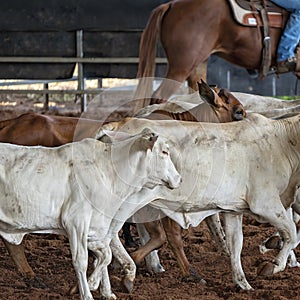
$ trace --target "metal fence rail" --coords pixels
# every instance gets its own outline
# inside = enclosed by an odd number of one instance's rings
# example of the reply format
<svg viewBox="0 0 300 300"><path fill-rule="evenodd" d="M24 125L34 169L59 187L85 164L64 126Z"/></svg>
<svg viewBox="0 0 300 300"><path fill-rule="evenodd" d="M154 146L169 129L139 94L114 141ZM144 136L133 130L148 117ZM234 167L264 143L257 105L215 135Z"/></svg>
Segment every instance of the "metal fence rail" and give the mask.
<svg viewBox="0 0 300 300"><path fill-rule="evenodd" d="M0 89L0 94L26 94L30 93L35 94L45 94L46 98L45 109L48 105L49 94L72 94L80 96L81 106L81 110L82 112L86 110L87 100L86 96L89 94L98 94L103 90L102 88L92 89L86 89L83 68L85 64L138 64L140 58L136 57L84 57L83 46L83 30L76 30L76 57L45 57L13 56L0 56L0 63L76 63L78 70L78 76L70 79L58 80L27 80L15 82L16 81L7 81L4 83L0 83L0 86L8 86L40 83L44 84L44 89ZM76 81L77 81L77 89L66 89L68 90L55 89L49 90L48 83L55 82ZM166 58L158 58L156 58L156 64L166 64L167 62Z"/></svg>

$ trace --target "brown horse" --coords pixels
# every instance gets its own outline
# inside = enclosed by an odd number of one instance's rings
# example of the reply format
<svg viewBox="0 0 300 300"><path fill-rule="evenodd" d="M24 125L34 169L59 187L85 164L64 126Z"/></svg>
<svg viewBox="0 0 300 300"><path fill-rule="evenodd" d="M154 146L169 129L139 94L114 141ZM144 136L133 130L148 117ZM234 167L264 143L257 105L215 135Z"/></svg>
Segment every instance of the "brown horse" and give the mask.
<svg viewBox="0 0 300 300"><path fill-rule="evenodd" d="M251 70L259 70L262 62L262 30L257 26L242 26L235 20L228 0L176 0L158 6L153 12L143 33L140 45L138 78L153 78L155 74L156 43L159 38L165 51L168 62L168 68L166 76L162 83L152 96L151 104L165 102L184 81L188 79L190 87L197 91L196 81L206 77L206 69L208 60L211 54L217 55L229 62ZM276 49L283 28L269 26L269 30L271 41L271 66L276 67ZM151 95L150 91L145 89L145 85L141 82L136 92L136 99L144 99L143 95ZM136 105L136 110L149 104L149 97ZM284 11L287 18L288 13Z"/></svg>

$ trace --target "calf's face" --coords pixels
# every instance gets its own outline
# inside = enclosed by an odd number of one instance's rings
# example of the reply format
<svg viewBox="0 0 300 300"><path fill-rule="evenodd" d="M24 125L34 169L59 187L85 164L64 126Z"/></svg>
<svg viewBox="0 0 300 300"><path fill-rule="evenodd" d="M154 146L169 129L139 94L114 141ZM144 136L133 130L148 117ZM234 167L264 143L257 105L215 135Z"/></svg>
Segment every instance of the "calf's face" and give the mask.
<svg viewBox="0 0 300 300"><path fill-rule="evenodd" d="M150 155L149 167L150 169L150 180L148 186L149 188L156 182L160 181L164 185L171 189L178 188L182 180L181 176L176 169L172 160L170 156L169 146L164 138L158 137L155 141L152 148L148 150Z"/></svg>
<svg viewBox="0 0 300 300"><path fill-rule="evenodd" d="M218 94L218 95L222 100L224 104L224 107L228 108L227 109L227 114L225 111L225 116L227 115L228 122L229 121L236 121L243 120L246 116L246 112L242 104L226 89L221 89Z"/></svg>
<svg viewBox="0 0 300 300"><path fill-rule="evenodd" d="M231 94L228 89L219 89L215 87L213 88L209 87L202 79L198 85L200 97L207 103L208 103L215 113L220 123L222 123L243 120L246 116L246 112L243 106L238 99Z"/></svg>

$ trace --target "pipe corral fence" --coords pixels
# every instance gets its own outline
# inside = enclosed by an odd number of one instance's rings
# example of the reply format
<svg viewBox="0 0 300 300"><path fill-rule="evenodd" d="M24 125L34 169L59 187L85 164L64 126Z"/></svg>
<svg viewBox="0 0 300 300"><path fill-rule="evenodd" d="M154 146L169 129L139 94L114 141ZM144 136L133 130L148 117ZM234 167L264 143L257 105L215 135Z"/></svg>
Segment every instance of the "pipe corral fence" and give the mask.
<svg viewBox="0 0 300 300"><path fill-rule="evenodd" d="M52 94L68 93L79 95L81 99L81 111L85 110L87 94L98 94L100 89L85 89L85 79L118 78L136 79L138 62L139 42L143 30L153 9L166 1L152 0L57 0L47 1L33 0L25 2L21 0L11 0L0 3L0 79L23 80L27 83L44 82L44 89L38 90L20 90L10 89L0 90L0 93L29 93ZM296 77L290 73L278 78L275 74L261 81L251 77L246 70L234 66L216 57L212 56L209 60L207 81L235 91L265 95L296 95ZM46 87L50 81L77 80L77 90L50 90ZM164 77L166 70L166 59L163 49L159 45L156 60L157 64L156 77ZM78 75L74 78L74 72L76 64L78 69Z"/></svg>

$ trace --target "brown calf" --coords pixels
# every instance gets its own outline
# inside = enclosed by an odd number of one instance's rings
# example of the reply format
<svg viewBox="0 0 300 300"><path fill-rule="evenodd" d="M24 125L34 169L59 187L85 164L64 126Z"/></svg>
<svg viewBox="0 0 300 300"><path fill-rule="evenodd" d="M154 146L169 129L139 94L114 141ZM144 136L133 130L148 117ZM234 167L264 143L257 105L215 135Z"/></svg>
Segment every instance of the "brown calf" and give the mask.
<svg viewBox="0 0 300 300"><path fill-rule="evenodd" d="M145 118L154 120L161 119L172 119L184 121L200 122L223 123L242 120L246 116L246 112L243 106L227 89L223 89L211 88L202 80L198 85L199 93L204 102L187 111L179 113L170 112L165 110L155 110L150 114L145 116ZM143 117L141 114L139 117Z"/></svg>
<svg viewBox="0 0 300 300"><path fill-rule="evenodd" d="M51 116L33 113L27 113L19 116L19 117L7 120L0 121L0 142L3 142L21 145L32 146L40 145L50 147L58 146L88 137L93 137L102 124L101 122L94 120L73 117Z"/></svg>

